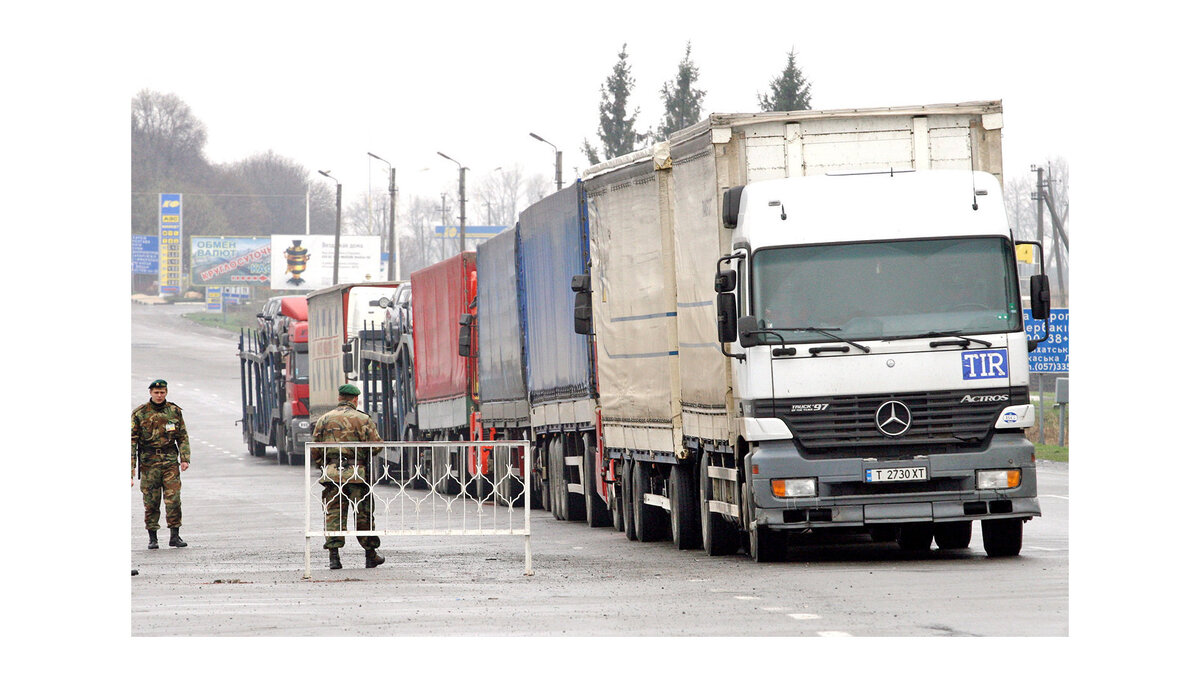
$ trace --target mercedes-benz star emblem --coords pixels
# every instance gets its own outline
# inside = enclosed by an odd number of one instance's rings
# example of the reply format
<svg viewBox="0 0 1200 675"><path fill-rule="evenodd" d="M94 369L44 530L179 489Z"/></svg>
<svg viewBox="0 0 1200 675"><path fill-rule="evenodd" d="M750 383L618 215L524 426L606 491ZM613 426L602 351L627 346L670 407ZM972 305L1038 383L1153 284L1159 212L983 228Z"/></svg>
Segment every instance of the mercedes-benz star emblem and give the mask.
<svg viewBox="0 0 1200 675"><path fill-rule="evenodd" d="M877 428L885 435L895 437L902 435L910 428L912 421L912 415L910 410L904 403L894 400L890 400L883 403L877 410L875 417Z"/></svg>

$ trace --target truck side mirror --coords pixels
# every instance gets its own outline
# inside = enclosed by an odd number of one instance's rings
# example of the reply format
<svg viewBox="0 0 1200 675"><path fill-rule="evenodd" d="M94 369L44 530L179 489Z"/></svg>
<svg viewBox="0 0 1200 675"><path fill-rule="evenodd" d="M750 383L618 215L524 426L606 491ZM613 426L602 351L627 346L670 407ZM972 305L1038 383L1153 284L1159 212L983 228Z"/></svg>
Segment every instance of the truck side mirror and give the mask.
<svg viewBox="0 0 1200 675"><path fill-rule="evenodd" d="M378 306L385 309L392 306L390 299L386 297L383 297L378 300Z"/></svg>
<svg viewBox="0 0 1200 675"><path fill-rule="evenodd" d="M1043 320L1048 319L1050 314L1051 296L1048 276L1044 274L1030 276L1030 290L1031 312L1034 319Z"/></svg>
<svg viewBox="0 0 1200 675"><path fill-rule="evenodd" d="M343 369L344 373L352 373L355 369L354 357L352 344L348 342L342 345L343 357Z"/></svg>
<svg viewBox="0 0 1200 675"><path fill-rule="evenodd" d="M722 213L722 221L725 228L734 230L737 226L742 193L745 186L737 186L726 190L723 196Z"/></svg>
<svg viewBox="0 0 1200 675"><path fill-rule="evenodd" d="M574 333L582 335L588 335L592 334L592 296L590 291L576 291L574 311Z"/></svg>
<svg viewBox="0 0 1200 675"><path fill-rule="evenodd" d="M758 321L756 317L747 315L737 319L737 329L739 344L744 347L750 347L759 345L761 343L760 338L756 331L760 330L759 329Z"/></svg>
<svg viewBox="0 0 1200 675"><path fill-rule="evenodd" d="M470 336L471 327L468 323L459 326L458 343L458 355L464 357L471 357L471 334Z"/></svg>
<svg viewBox="0 0 1200 675"><path fill-rule="evenodd" d="M718 341L722 343L730 343L738 340L737 303L736 294L728 292L720 292L717 297L717 321Z"/></svg>
<svg viewBox="0 0 1200 675"><path fill-rule="evenodd" d="M581 274L579 275L573 275L571 282L571 289L575 292L590 292L591 288L591 279L589 274Z"/></svg>
<svg viewBox="0 0 1200 675"><path fill-rule="evenodd" d="M737 275L736 270L728 269L718 271L714 284L715 290L718 294L731 292L736 288L737 280Z"/></svg>

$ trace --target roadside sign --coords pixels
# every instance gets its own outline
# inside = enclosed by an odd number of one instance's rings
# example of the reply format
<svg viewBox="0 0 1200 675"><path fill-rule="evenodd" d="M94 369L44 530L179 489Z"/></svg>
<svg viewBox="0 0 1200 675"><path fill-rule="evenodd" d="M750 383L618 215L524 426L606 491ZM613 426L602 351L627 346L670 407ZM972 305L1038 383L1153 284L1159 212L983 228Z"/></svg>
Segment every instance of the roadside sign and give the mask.
<svg viewBox="0 0 1200 675"><path fill-rule="evenodd" d="M270 287L274 290L309 291L333 285L333 269L335 257L335 237L331 235L271 235ZM381 238L377 236L341 236L340 241L340 252L337 257L339 283L354 283L384 280L381 270Z"/></svg>
<svg viewBox="0 0 1200 675"><path fill-rule="evenodd" d="M181 193L159 193L160 214L159 219L159 296L180 295L182 280L182 216Z"/></svg>
<svg viewBox="0 0 1200 675"><path fill-rule="evenodd" d="M157 235L132 235L131 266L131 274L138 275L159 275L159 244Z"/></svg>
<svg viewBox="0 0 1200 675"><path fill-rule="evenodd" d="M1034 351L1029 353L1029 372L1069 373L1069 309L1051 309L1049 324L1049 336ZM1042 338L1045 327L1043 322L1032 318L1031 310L1023 309L1024 323L1027 339L1032 340Z"/></svg>
<svg viewBox="0 0 1200 675"><path fill-rule="evenodd" d="M222 304L221 287L210 286L207 287L205 296L206 300L206 305L205 309L208 311L222 311Z"/></svg>

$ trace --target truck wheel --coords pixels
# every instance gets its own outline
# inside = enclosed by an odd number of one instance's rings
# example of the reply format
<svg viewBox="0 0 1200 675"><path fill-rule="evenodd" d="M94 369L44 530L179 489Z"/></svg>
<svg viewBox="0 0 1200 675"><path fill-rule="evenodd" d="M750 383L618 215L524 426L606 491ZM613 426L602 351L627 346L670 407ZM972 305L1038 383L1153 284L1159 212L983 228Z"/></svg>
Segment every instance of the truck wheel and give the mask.
<svg viewBox="0 0 1200 675"><path fill-rule="evenodd" d="M645 542L658 541L666 537L669 525L664 526L665 515L662 510L645 502L644 496L650 492L650 481L651 466L649 462L634 460L634 478L633 482L632 509L636 526L638 541Z"/></svg>
<svg viewBox="0 0 1200 675"><path fill-rule="evenodd" d="M902 550L908 552L924 552L929 550L934 536L934 528L932 523L908 523L900 526L897 540Z"/></svg>
<svg viewBox="0 0 1200 675"><path fill-rule="evenodd" d="M531 479L534 489L539 493L535 503L540 503L540 508L545 511L552 512L551 491L549 485L549 446L548 442L535 443L536 460L539 471L532 472Z"/></svg>
<svg viewBox="0 0 1200 675"><path fill-rule="evenodd" d="M937 523L934 528L934 538L940 550L968 549L972 536L972 521L961 521L963 522Z"/></svg>
<svg viewBox="0 0 1200 675"><path fill-rule="evenodd" d="M605 527L612 524L612 518L607 506L596 490L596 448L589 435L585 434L581 436L582 454L582 479L584 491L585 513L586 522L591 527Z"/></svg>
<svg viewBox="0 0 1200 675"><path fill-rule="evenodd" d="M981 521L984 548L989 557L1009 557L1018 555L1022 547L1023 529L1023 521L1019 519L1000 519L998 520L985 520Z"/></svg>
<svg viewBox="0 0 1200 675"><path fill-rule="evenodd" d="M701 544L699 514L699 500L697 492L697 477L692 464L677 464L672 466L669 481L669 493L671 509L670 516L670 524L673 544L680 550L700 548Z"/></svg>
<svg viewBox="0 0 1200 675"><path fill-rule="evenodd" d="M754 505L749 481L742 484L743 502L742 507L745 514L745 522L747 526L747 551L751 559L759 563L783 561L786 557L787 549L787 533L773 531L767 526L754 524Z"/></svg>
<svg viewBox="0 0 1200 675"><path fill-rule="evenodd" d="M620 488L615 483L609 485L609 503L611 510L611 517L613 529L619 532L625 531L625 514L623 506L623 501Z"/></svg>
<svg viewBox="0 0 1200 675"><path fill-rule="evenodd" d="M549 475L550 499L551 511L556 520L565 520L565 507L562 492L562 454L561 437L556 436L549 439L548 470Z"/></svg>
<svg viewBox="0 0 1200 675"><path fill-rule="evenodd" d="M560 451L561 467L560 471L564 518L569 521L582 521L586 519L585 495L571 490L570 469L565 461L568 443L574 451L580 442L577 434L562 436L559 445ZM573 452L572 456L579 456L579 452ZM584 483L580 470L580 483Z"/></svg>
<svg viewBox="0 0 1200 675"><path fill-rule="evenodd" d="M276 432L277 463L281 465L290 465L288 460L289 452L290 439L282 428L277 427Z"/></svg>
<svg viewBox="0 0 1200 675"><path fill-rule="evenodd" d="M722 556L736 552L738 546L737 531L735 527L724 518L721 514L712 512L709 507L709 502L712 498L713 492L708 474L709 461L710 453L703 453L700 466L699 487L699 495L701 539L702 547L709 556Z"/></svg>
<svg viewBox="0 0 1200 675"><path fill-rule="evenodd" d="M637 527L633 507L634 477L633 459L623 459L621 465L621 481L620 488L621 506L625 528L626 537L631 541L637 540Z"/></svg>

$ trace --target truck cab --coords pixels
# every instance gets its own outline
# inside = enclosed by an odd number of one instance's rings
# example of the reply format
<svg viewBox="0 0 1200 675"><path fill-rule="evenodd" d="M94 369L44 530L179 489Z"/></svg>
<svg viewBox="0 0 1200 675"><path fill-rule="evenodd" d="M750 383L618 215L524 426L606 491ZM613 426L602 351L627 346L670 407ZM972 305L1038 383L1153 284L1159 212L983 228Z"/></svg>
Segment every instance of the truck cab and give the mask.
<svg viewBox="0 0 1200 675"><path fill-rule="evenodd" d="M942 548L966 547L974 520L981 520L985 547L990 555L1014 555L1020 551L1022 522L1040 514L1033 447L1022 432L1035 422L1030 398L1027 352L1034 348L1025 337L1014 241L1006 218L1000 184L990 173L946 170L801 177L758 181L726 192L724 225L731 230L730 249L717 268L718 331L733 360L733 401L742 485L738 508L755 556L778 556L787 530L864 526L880 539L897 537L916 551L935 537ZM1034 317L1047 315L1050 298L1035 278Z"/></svg>

